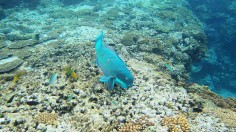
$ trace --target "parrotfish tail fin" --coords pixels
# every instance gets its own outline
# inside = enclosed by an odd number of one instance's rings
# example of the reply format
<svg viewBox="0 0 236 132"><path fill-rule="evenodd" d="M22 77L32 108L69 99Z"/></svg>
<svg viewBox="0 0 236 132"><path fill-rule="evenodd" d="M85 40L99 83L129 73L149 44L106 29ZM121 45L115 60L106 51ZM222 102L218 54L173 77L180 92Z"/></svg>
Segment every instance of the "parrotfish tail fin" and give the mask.
<svg viewBox="0 0 236 132"><path fill-rule="evenodd" d="M104 32L103 32L96 38L95 43L95 48L98 49L103 45L103 40Z"/></svg>
<svg viewBox="0 0 236 132"><path fill-rule="evenodd" d="M113 90L114 88L114 86L116 78L114 77L108 77L104 76L99 79L102 83L103 82L107 83L108 87L108 90Z"/></svg>

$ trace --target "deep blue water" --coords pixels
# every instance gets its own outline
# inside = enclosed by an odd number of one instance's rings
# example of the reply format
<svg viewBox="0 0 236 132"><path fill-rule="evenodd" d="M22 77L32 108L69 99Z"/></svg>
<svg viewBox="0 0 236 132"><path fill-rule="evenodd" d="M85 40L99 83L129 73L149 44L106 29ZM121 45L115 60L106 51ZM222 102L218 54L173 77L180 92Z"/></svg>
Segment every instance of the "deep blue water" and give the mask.
<svg viewBox="0 0 236 132"><path fill-rule="evenodd" d="M233 0L229 1L219 0L188 0L190 4L191 8L195 14L202 22L205 26L205 32L207 36L208 43L207 44L208 48L208 52L205 57L201 62L194 64L194 68L199 68L197 72L191 71L191 81L196 82L202 84L208 85L211 89L213 91L224 97L236 97L236 48L236 6L233 4L236 4Z"/></svg>

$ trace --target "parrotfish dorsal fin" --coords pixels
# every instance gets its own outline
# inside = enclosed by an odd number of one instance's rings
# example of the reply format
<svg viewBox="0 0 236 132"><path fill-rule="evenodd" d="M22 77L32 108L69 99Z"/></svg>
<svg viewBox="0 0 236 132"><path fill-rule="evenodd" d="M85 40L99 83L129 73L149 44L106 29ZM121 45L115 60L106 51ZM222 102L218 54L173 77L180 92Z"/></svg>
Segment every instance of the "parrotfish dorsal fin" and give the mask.
<svg viewBox="0 0 236 132"><path fill-rule="evenodd" d="M95 44L96 51L97 50L101 47L102 47L103 43L103 39L104 33L103 31L96 39L95 42L96 46Z"/></svg>

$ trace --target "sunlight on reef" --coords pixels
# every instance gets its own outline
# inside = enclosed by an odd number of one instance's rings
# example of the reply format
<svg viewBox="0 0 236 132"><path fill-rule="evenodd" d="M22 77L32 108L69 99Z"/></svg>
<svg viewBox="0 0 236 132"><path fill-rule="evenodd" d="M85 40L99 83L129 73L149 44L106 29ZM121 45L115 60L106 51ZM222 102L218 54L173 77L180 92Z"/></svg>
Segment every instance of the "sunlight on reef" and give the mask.
<svg viewBox="0 0 236 132"><path fill-rule="evenodd" d="M218 131L236 131L235 118L236 98L223 98L214 93L206 86L188 82L190 75L191 64L200 60L205 56L207 40L201 21L195 16L189 8L189 3L185 0L150 0L146 1L138 0L123 1L119 0L96 1L92 0L81 1L69 0L41 0L36 2L25 0L18 2L19 6L8 4L3 0L0 4L0 15L4 14L0 21L0 131L64 131L72 132L76 131L127 132L133 131L156 132L190 132L207 131L211 132ZM114 60L105 59L99 62L99 66L97 66L96 58L95 39L103 30L104 34L104 45L109 46L109 54L117 53L116 58L119 62L123 61L133 76L132 86L120 87L118 81L113 90L108 90L109 83L99 82L99 78L103 76L100 66ZM125 79L117 67L112 69L113 74L107 74L112 80L118 75ZM101 53L101 58L106 57ZM105 72L111 67L106 67Z"/></svg>

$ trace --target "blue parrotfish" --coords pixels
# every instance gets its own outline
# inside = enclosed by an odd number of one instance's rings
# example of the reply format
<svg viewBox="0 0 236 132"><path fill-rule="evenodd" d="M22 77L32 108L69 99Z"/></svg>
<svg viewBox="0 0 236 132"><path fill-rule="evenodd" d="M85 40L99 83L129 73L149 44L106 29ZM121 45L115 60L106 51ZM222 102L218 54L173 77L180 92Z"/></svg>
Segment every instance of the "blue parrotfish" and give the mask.
<svg viewBox="0 0 236 132"><path fill-rule="evenodd" d="M104 75L98 80L101 82L105 82L107 85L109 90L113 90L115 84L120 86L121 88L126 89L131 86L133 85L133 77L130 71L123 60L120 58L114 50L103 42L104 33L102 32L96 39L95 43L96 55L96 62L99 68L100 68Z"/></svg>
<svg viewBox="0 0 236 132"><path fill-rule="evenodd" d="M55 73L50 77L49 81L49 85L53 83L54 83L54 82L57 78L57 73Z"/></svg>

